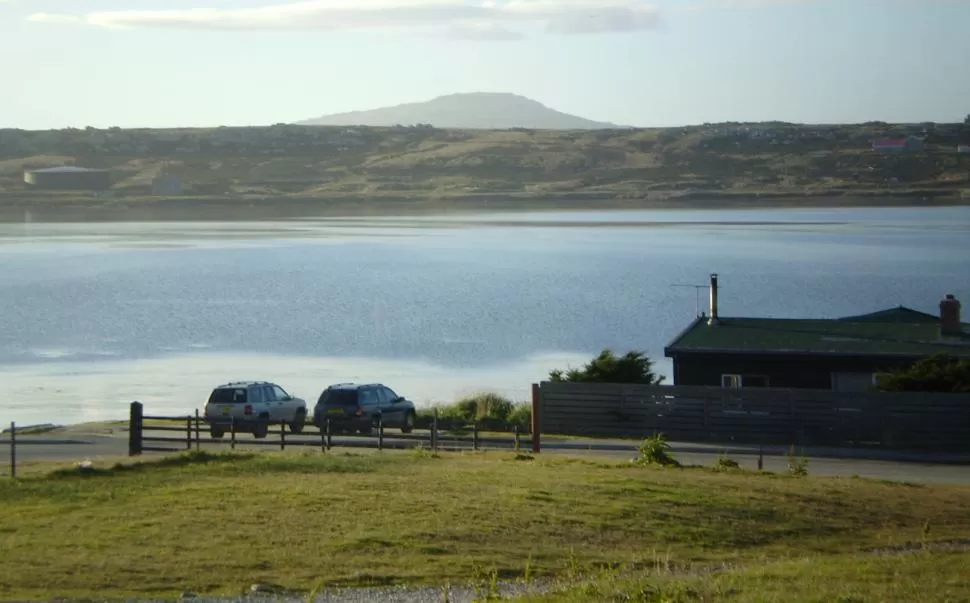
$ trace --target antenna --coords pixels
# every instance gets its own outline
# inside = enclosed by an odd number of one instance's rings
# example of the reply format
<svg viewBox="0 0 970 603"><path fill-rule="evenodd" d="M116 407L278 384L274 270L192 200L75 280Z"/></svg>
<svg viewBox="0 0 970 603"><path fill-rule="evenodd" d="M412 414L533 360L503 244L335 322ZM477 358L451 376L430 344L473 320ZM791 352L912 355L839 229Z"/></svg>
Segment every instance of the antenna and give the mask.
<svg viewBox="0 0 970 603"><path fill-rule="evenodd" d="M709 285L685 284L678 284L680 283L671 285L672 287L689 288L695 288L695 316L699 317L703 315L700 310L700 301L701 291L709 288Z"/></svg>
<svg viewBox="0 0 970 603"><path fill-rule="evenodd" d="M701 310L701 291L711 289L711 284L703 285L693 285L686 283L675 283L670 287L686 287L694 289L694 314L699 317L705 315Z"/></svg>

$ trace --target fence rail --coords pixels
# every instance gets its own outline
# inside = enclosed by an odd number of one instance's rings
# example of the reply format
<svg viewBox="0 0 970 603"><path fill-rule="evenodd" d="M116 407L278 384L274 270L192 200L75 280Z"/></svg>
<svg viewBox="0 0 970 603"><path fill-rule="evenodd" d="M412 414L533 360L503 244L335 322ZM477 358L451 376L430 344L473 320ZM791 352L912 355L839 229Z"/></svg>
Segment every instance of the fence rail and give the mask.
<svg viewBox="0 0 970 603"><path fill-rule="evenodd" d="M277 447L281 450L291 447L312 447L327 451L335 447L390 449L402 449L426 446L433 451L448 450L521 449L521 435L516 427L511 433L482 432L476 422L461 426L451 424L448 430L438 428L437 414L432 421L427 434L418 433L388 432L380 418L373 434L343 433L335 434L329 419L321 428L307 422L297 433L285 422L270 424L264 438L255 438L246 430L237 429L235 422L231 422L223 438L211 437L207 424L196 410L194 415L174 416L145 415L141 402L133 402L130 409L129 430L129 456L137 456L144 452L180 452L213 445L227 446L234 450L238 446ZM240 440L243 433L248 436Z"/></svg>
<svg viewBox="0 0 970 603"><path fill-rule="evenodd" d="M959 451L970 449L970 396L963 394L846 393L820 390L768 389L729 389L708 387L542 382L534 399L534 419L539 418L538 429L541 433L596 437L643 437L660 431L673 440L731 442L754 444L789 444L831 446L867 445L893 449L913 449Z"/></svg>

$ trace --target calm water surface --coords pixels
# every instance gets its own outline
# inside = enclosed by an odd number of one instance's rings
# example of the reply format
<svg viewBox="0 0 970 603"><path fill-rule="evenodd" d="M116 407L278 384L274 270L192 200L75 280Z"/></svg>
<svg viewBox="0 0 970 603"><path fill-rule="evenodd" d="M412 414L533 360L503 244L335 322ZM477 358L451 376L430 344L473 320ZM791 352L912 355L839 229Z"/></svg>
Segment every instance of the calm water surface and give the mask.
<svg viewBox="0 0 970 603"><path fill-rule="evenodd" d="M669 375L669 363L662 359L664 345L692 320L697 310L695 290L674 285L705 283L711 271L721 274L721 315L829 317L873 311L901 304L933 313L945 292L970 302L970 208L903 209L581 212L433 217L311 220L253 224L0 224L0 377L7 394L0 421L64 423L124 416L129 400L144 400L154 412L185 412L200 406L212 385L232 379L272 379L309 400L335 380L384 381L423 404L487 388L524 399L530 384L554 368L580 362L604 347L646 350Z"/></svg>

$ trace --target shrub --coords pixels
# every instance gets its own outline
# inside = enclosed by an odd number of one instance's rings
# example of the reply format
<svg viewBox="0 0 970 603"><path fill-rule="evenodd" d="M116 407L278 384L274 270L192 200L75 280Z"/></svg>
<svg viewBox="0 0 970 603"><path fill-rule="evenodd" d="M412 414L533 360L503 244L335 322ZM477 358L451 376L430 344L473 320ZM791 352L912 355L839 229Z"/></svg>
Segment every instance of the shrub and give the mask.
<svg viewBox="0 0 970 603"><path fill-rule="evenodd" d="M664 435L659 433L642 440L635 463L639 465L658 465L668 467L675 467L681 465L670 453L671 446Z"/></svg>
<svg viewBox="0 0 970 603"><path fill-rule="evenodd" d="M423 409L418 412L418 427L427 428L432 424L434 409L438 410L439 429L450 431L465 429L472 423L477 423L480 430L510 431L517 426L521 432L528 432L531 425L531 403L516 403L506 397L493 393L480 393L463 398L451 404L438 405L431 409Z"/></svg>
<svg viewBox="0 0 970 603"><path fill-rule="evenodd" d="M719 457L715 465L715 471L731 471L740 469L740 464L735 460L723 454L719 456Z"/></svg>
<svg viewBox="0 0 970 603"><path fill-rule="evenodd" d="M610 349L605 349L596 357L581 368L555 369L549 373L550 380L554 382L630 383L654 385L659 385L666 377L654 374L652 370L653 363L643 352L631 351L622 356L616 356Z"/></svg>
<svg viewBox="0 0 970 603"><path fill-rule="evenodd" d="M970 359L959 360L951 359L944 355L938 355L918 361L912 366L904 370L878 375L878 389L891 392L927 392L950 393L970 393Z"/></svg>
<svg viewBox="0 0 970 603"><path fill-rule="evenodd" d="M532 404L527 402L525 403L517 403L512 410L509 416L508 422L510 426L517 426L520 432L530 432L532 421Z"/></svg>

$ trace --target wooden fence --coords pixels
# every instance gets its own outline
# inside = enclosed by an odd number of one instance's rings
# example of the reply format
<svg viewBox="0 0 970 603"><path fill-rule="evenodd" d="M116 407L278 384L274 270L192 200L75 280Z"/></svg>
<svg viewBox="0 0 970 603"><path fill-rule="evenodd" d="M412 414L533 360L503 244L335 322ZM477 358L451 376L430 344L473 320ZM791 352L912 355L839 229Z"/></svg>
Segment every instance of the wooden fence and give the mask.
<svg viewBox="0 0 970 603"><path fill-rule="evenodd" d="M449 425L449 429L438 429L437 413L426 433L403 433L398 430L387 430L380 420L372 434L335 434L328 421L321 430L308 422L299 433L294 433L288 423L281 423L268 429L266 438L257 439L250 433L238 433L233 423L222 438L212 438L206 423L197 410L192 415L178 416L163 416L145 415L142 403L133 401L130 408L129 431L129 456L136 456L146 452L178 452L201 449L203 445L215 445L231 448L257 446L274 447L284 450L290 447L309 447L327 451L335 447L390 449L405 449L425 447L434 452L440 451L500 449L519 450L522 444L518 428L509 433L498 434L491 432L483 433L475 422L464 426Z"/></svg>
<svg viewBox="0 0 970 603"><path fill-rule="evenodd" d="M659 432L671 440L699 442L730 442L752 444L786 444L828 446L874 446L892 449L951 451L970 450L970 394L946 394L846 393L818 390L772 389L731 389L702 387L543 382L533 387L533 418L540 433L596 437L644 437Z"/></svg>

